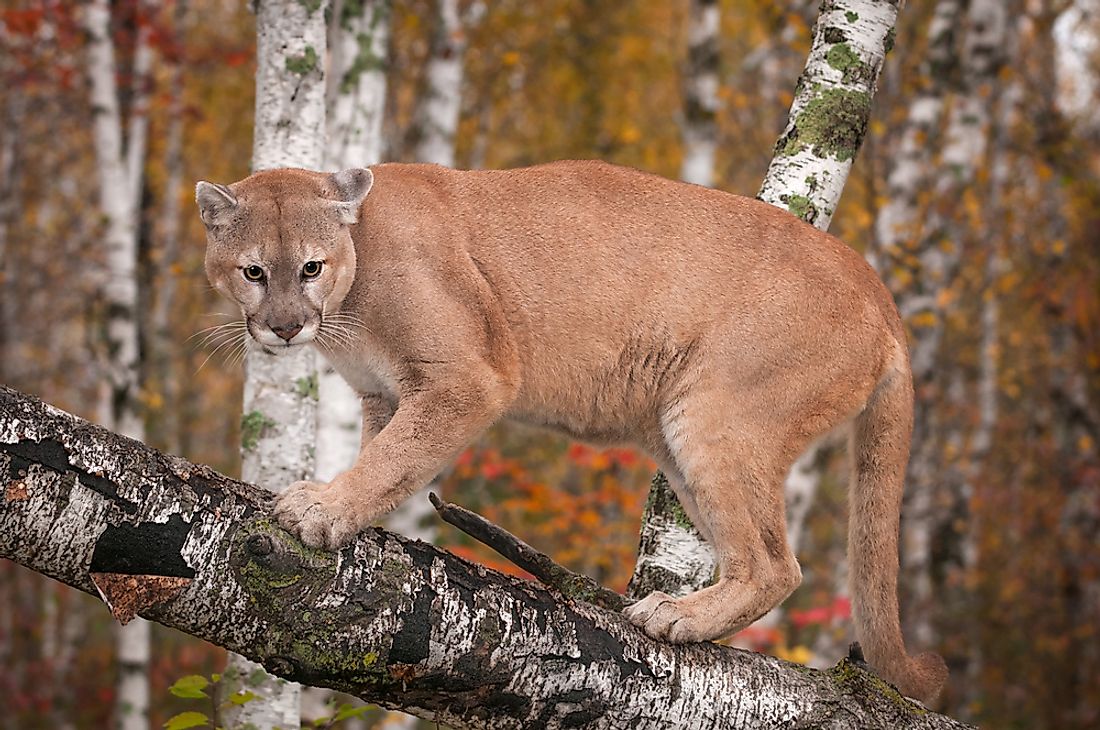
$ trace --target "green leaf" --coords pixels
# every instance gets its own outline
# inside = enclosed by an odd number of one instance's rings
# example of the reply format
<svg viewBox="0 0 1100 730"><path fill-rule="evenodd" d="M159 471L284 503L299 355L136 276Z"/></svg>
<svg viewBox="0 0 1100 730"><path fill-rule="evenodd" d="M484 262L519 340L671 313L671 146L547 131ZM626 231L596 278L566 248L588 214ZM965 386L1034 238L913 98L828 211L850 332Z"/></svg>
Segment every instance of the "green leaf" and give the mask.
<svg viewBox="0 0 1100 730"><path fill-rule="evenodd" d="M209 681L204 677L200 675L188 675L177 680L168 690L175 696L183 698L204 698L209 696L203 690L209 685Z"/></svg>
<svg viewBox="0 0 1100 730"><path fill-rule="evenodd" d="M164 726L165 730L185 730L189 728L208 726L209 721L206 715L202 713L191 711L187 711L179 714L169 719Z"/></svg>
<svg viewBox="0 0 1100 730"><path fill-rule="evenodd" d="M229 702L234 705L241 706L257 698L259 696L248 690L241 690L234 694L229 698Z"/></svg>

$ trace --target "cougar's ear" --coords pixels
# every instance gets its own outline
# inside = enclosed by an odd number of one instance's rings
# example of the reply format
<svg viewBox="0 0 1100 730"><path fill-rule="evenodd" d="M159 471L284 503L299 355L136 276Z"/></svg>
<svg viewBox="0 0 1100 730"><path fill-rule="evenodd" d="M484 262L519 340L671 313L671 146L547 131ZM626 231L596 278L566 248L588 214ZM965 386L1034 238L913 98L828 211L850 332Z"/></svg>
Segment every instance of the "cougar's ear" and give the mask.
<svg viewBox="0 0 1100 730"><path fill-rule="evenodd" d="M196 198L200 211L200 216L206 226L213 227L227 223L238 206L238 200L226 186L203 181L199 181L196 185Z"/></svg>
<svg viewBox="0 0 1100 730"><path fill-rule="evenodd" d="M335 209L342 223L350 225L358 221L360 205L373 186L373 173L367 168L351 168L330 174L330 179L337 190L339 195L339 201L334 204Z"/></svg>

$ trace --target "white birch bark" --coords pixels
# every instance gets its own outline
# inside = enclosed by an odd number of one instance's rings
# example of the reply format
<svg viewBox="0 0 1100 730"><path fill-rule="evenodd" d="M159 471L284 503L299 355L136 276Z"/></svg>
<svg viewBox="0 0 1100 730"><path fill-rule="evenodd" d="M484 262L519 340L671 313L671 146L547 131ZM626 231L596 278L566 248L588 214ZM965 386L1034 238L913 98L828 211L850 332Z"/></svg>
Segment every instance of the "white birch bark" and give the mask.
<svg viewBox="0 0 1100 730"><path fill-rule="evenodd" d="M256 171L282 167L321 169L324 159L325 117L326 0L259 0L257 4L257 47L256 102L252 168ZM318 377L313 349L302 347L300 352L276 357L251 348L245 358L246 377L242 423L242 474L245 479L276 491L313 475ZM226 723L232 727L251 723L259 727L299 727L299 686L270 676L263 682L249 681L248 688L263 698L226 711ZM258 667L243 657L231 654L225 674L242 680L251 676Z"/></svg>
<svg viewBox="0 0 1100 730"><path fill-rule="evenodd" d="M111 12L107 0L93 0L84 10L83 22L88 38L88 67L93 115L93 137L99 177L99 204L106 223L104 242L106 250L103 292L107 307L106 342L109 401L103 411L111 427L139 441L145 434L138 404L140 383L138 303L138 201L142 184L147 120L143 108L144 90L136 89L130 124L131 136L125 149L123 145L123 123L116 80L117 69L110 26ZM143 730L148 726L149 686L150 626L141 620L114 630L118 673L115 725L123 730ZM135 50L134 71L140 85L144 84L152 61L148 29L138 33Z"/></svg>
<svg viewBox="0 0 1100 730"><path fill-rule="evenodd" d="M134 612L248 655L288 679L337 688L386 707L406 709L420 717L457 728L724 728L960 728L965 726L913 704L848 659L825 673L709 643L679 646L651 640L620 614L466 562L434 547L379 530L362 532L340 555L307 550L271 523L270 493L117 436L9 389L0 388L0 555L89 593L102 595L121 618ZM124 566L140 575L118 575Z"/></svg>
<svg viewBox="0 0 1100 730"><path fill-rule="evenodd" d="M183 147L185 126L184 65L183 60L176 60L170 72L169 89L168 128L166 134L164 167L166 176L163 192L163 206L158 218L160 229L157 263L159 272L157 289L154 293L151 326L155 363L163 404L161 412L162 434L168 448L178 449L181 441L179 411L179 387L174 366L177 359L176 334L172 325L172 312L175 305L178 280L177 268L180 257L180 235L182 223L181 197L184 191L183 176L184 172ZM174 30L181 38L186 31L188 0L176 0L173 23Z"/></svg>
<svg viewBox="0 0 1100 730"><path fill-rule="evenodd" d="M425 86L416 111L417 140L414 155L416 161L453 167L455 163L455 142L458 125L464 76L463 58L466 46L466 39L458 8L458 0L434 0L436 19L426 72Z"/></svg>
<svg viewBox="0 0 1100 730"><path fill-rule="evenodd" d="M885 57L893 41L898 4L890 0L833 0L822 4L806 66L798 82L787 124L775 147L775 153L757 197L783 208L821 229L827 229L866 130L871 110L871 102Z"/></svg>
<svg viewBox="0 0 1100 730"><path fill-rule="evenodd" d="M959 61L958 39L964 18L964 0L940 0L936 5L929 25L928 50L920 71L922 87L910 104L906 121L900 133L887 178L887 199L878 211L875 223L875 245L867 259L885 279L892 273L884 268L883 256L889 262L902 256L901 246L916 233L919 223L918 197L932 175L933 145L929 141L935 137L941 123L945 97L957 72Z"/></svg>
<svg viewBox="0 0 1100 730"><path fill-rule="evenodd" d="M383 144L382 132L387 84L386 80L391 0L335 0L329 30L330 60L327 81L327 134L324 169L333 171L354 167L365 167L381 161Z"/></svg>
<svg viewBox="0 0 1100 730"><path fill-rule="evenodd" d="M716 153L718 144L717 115L719 103L719 50L720 12L717 0L691 0L688 34L688 55L683 81L683 117L681 128L683 155L680 176L684 181L709 187L713 185Z"/></svg>

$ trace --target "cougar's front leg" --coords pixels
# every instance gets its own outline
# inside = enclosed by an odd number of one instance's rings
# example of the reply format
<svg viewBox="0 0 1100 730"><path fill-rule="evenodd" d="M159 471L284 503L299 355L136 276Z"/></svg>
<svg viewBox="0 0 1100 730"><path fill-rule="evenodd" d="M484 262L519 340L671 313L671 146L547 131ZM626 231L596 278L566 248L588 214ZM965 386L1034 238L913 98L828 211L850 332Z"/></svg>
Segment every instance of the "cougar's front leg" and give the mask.
<svg viewBox="0 0 1100 730"><path fill-rule="evenodd" d="M364 433L364 443L355 466L336 476L328 486L303 483L295 485L279 498L276 510L280 525L298 535L306 545L334 549L345 544L363 527L391 510L408 496L428 483L458 453L501 416L512 398L512 389L489 365L481 363L467 364L419 381L401 396L392 418L372 440Z"/></svg>

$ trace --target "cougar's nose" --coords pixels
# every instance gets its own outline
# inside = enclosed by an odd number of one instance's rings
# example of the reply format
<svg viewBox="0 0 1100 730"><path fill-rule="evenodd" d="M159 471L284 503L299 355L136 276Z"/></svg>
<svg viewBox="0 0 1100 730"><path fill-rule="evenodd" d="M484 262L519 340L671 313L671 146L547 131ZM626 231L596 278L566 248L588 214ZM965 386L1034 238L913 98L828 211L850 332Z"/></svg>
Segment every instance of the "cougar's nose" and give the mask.
<svg viewBox="0 0 1100 730"><path fill-rule="evenodd" d="M271 330L278 336L288 342L297 334L302 330L302 324L298 323L293 324L271 325Z"/></svg>

